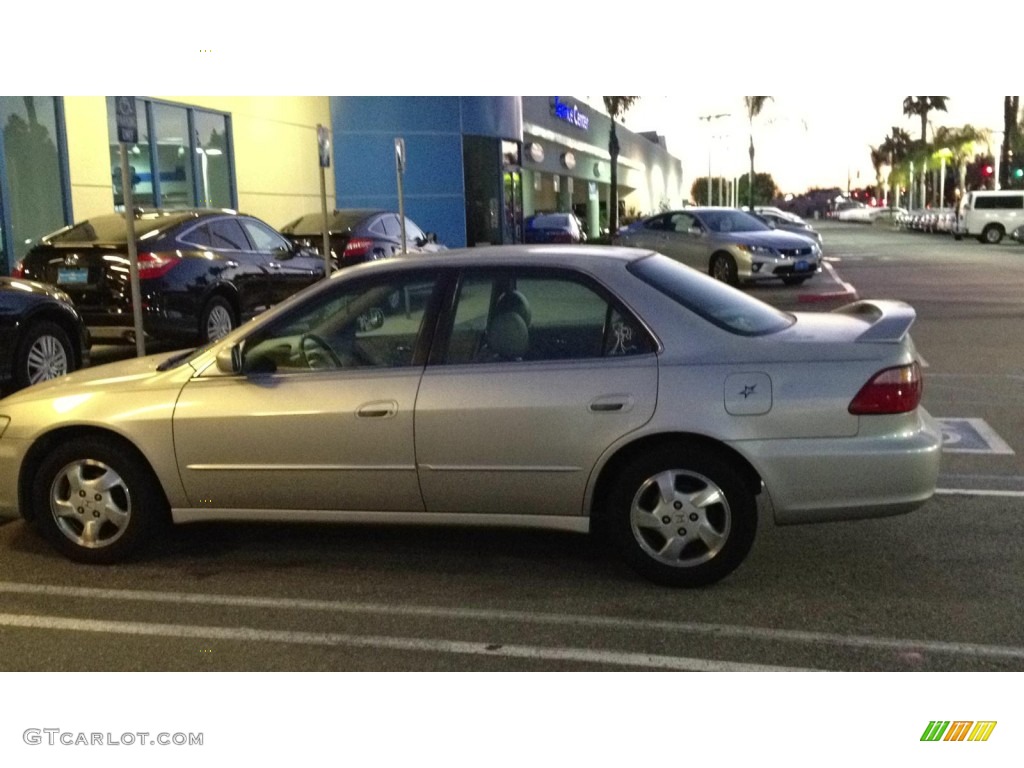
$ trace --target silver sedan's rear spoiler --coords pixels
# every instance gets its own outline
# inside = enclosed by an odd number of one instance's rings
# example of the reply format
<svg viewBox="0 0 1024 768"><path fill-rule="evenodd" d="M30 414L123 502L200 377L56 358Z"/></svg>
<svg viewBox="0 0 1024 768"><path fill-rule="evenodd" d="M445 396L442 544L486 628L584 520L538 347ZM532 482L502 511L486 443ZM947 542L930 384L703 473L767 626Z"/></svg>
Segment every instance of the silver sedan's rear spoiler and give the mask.
<svg viewBox="0 0 1024 768"><path fill-rule="evenodd" d="M857 337L856 342L898 343L904 338L916 318L916 311L909 305L901 301L883 300L862 300L837 308L834 312L854 316L864 320L868 325L867 329Z"/></svg>

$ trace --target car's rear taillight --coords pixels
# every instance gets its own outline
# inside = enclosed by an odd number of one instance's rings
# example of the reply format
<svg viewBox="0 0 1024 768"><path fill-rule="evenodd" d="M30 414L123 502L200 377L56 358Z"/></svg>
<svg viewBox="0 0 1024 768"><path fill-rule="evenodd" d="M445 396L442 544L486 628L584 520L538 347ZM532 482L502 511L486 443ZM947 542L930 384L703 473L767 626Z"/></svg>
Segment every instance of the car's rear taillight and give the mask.
<svg viewBox="0 0 1024 768"><path fill-rule="evenodd" d="M923 376L919 365L916 361L911 364L885 369L877 373L861 389L851 402L848 409L851 414L860 415L895 414L910 412L917 408L920 402L923 390Z"/></svg>
<svg viewBox="0 0 1024 768"><path fill-rule="evenodd" d="M25 272L24 263L21 261L17 261L14 266L12 272L12 276L18 278L25 278Z"/></svg>
<svg viewBox="0 0 1024 768"><path fill-rule="evenodd" d="M345 247L343 254L343 258L351 258L364 256L369 253L373 246L373 240L368 238L354 238L349 240Z"/></svg>
<svg viewBox="0 0 1024 768"><path fill-rule="evenodd" d="M153 279L161 277L168 273L171 269L179 263L181 259L177 255L169 254L159 254L147 252L138 253L139 279Z"/></svg>

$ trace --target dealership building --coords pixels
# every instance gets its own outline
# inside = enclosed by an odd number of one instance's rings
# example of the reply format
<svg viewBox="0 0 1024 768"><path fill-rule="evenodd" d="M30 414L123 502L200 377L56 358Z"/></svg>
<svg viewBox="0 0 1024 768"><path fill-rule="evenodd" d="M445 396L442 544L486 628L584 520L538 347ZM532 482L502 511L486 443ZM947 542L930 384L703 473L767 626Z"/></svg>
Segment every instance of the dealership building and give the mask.
<svg viewBox="0 0 1024 768"><path fill-rule="evenodd" d="M135 98L138 141L126 147L134 206L145 208L219 207L243 210L276 227L321 208L321 174L329 208L375 207L398 210L400 186L406 215L450 247L522 242L524 219L537 211L575 211L592 237L606 226L610 193L609 116L581 100L562 96L510 97L263 97L160 96ZM36 239L67 224L118 209L124 203L115 97L74 96L60 97L0 96L0 274L8 274ZM683 167L656 133L635 134L619 125L618 195L621 212L637 215L683 204ZM328 168L321 168L318 125L329 128ZM400 149L404 169L399 175L396 159Z"/></svg>

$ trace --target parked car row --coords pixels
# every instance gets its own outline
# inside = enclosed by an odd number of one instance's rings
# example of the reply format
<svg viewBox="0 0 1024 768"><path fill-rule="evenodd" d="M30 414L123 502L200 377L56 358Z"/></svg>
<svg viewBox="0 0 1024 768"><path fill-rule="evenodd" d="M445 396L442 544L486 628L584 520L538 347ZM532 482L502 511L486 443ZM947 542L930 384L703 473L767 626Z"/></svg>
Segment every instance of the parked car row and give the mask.
<svg viewBox="0 0 1024 768"><path fill-rule="evenodd" d="M952 209L928 209L907 211L897 222L899 228L920 232L949 234L953 232L956 225L956 211Z"/></svg>
<svg viewBox="0 0 1024 768"><path fill-rule="evenodd" d="M325 276L320 244L322 214L311 214L288 224L281 233L255 217L224 209L202 209L139 211L133 217L138 257L144 331L150 339L184 344L207 343L223 336L237 325ZM15 276L59 287L79 309L95 341L131 341L134 335L126 219L123 214L108 214L85 220L41 238L15 267ZM396 214L376 210L335 210L331 216L332 269L394 255L401 250L401 228ZM406 235L409 251L436 251L444 248L407 218Z"/></svg>

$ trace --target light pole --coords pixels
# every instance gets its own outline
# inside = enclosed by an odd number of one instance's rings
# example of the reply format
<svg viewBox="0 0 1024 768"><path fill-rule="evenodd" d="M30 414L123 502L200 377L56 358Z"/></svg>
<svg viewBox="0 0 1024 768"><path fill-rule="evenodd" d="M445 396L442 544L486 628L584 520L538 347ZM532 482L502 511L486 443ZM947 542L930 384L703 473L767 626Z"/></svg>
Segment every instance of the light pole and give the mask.
<svg viewBox="0 0 1024 768"><path fill-rule="evenodd" d="M730 117L731 113L718 113L701 116L697 119L708 122L709 132L708 167L708 177L707 181L708 197L708 205L711 205L713 201L713 192L711 166L712 144L715 137L711 135L710 129L712 121Z"/></svg>

